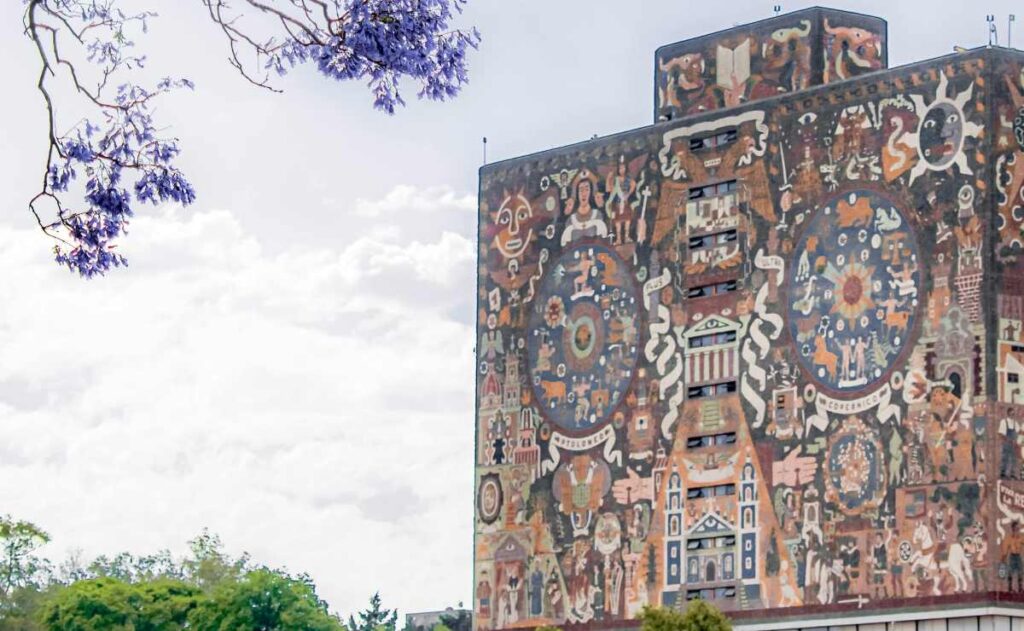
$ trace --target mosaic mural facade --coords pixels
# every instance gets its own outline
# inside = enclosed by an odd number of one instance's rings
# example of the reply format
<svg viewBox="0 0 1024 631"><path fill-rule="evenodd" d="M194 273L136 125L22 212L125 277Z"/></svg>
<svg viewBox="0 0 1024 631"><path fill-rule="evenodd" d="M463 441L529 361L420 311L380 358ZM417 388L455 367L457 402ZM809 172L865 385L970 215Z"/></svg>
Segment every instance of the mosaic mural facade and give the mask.
<svg viewBox="0 0 1024 631"><path fill-rule="evenodd" d="M887 67L887 22L875 17L822 8L814 8L780 16L751 25L684 41L659 48L655 55L655 120L666 120L717 109L737 106L749 101L800 91L815 86L852 78Z"/></svg>
<svg viewBox="0 0 1024 631"><path fill-rule="evenodd" d="M677 606L703 598L738 616L892 607L1024 593L1024 130L1024 54L984 49L861 77L843 83L684 117L631 132L486 166L480 171L474 612L480 630L555 625L622 626L646 604Z"/></svg>

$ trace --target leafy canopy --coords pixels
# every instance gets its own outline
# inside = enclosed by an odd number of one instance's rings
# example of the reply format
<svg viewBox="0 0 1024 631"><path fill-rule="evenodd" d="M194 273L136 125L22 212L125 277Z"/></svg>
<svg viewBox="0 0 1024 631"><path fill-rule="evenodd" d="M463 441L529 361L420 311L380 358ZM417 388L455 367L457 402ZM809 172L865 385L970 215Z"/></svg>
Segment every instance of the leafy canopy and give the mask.
<svg viewBox="0 0 1024 631"><path fill-rule="evenodd" d="M718 609L705 601L697 599L690 601L684 613L663 607L655 607L645 606L639 617L641 624L641 631L732 631L732 625L728 618Z"/></svg>
<svg viewBox="0 0 1024 631"><path fill-rule="evenodd" d="M220 538L206 531L189 542L190 555L180 559L165 551L139 557L126 552L85 562L77 553L58 565L35 555L36 549L50 538L33 524L4 517L0 519L0 545L6 552L7 591L0 595L0 631L322 631L347 631L340 618L331 612L309 576L253 564L246 553L236 558L224 552ZM359 624L353 623L352 630L394 631L397 613L383 607L379 594L373 594L369 608L358 614Z"/></svg>

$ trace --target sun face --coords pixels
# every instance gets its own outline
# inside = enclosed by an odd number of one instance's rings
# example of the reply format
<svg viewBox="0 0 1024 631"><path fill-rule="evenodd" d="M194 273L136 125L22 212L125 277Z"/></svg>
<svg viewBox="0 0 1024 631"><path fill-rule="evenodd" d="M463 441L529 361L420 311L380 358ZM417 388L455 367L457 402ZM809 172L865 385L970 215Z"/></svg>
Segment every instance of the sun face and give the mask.
<svg viewBox="0 0 1024 631"><path fill-rule="evenodd" d="M910 184L927 171L942 171L954 165L964 174L973 174L964 151L964 142L967 137L978 138L982 132L982 126L966 120L963 107L972 99L973 83L953 98L948 97L948 78L942 73L934 100L929 105L923 96L916 94L908 95L915 107L919 120L916 132L907 135L906 144L918 151L919 159L910 172Z"/></svg>
<svg viewBox="0 0 1024 631"><path fill-rule="evenodd" d="M852 326L863 313L875 306L872 296L872 269L855 261L840 269L830 268L826 275L834 284L836 296L831 312L836 313L847 320Z"/></svg>

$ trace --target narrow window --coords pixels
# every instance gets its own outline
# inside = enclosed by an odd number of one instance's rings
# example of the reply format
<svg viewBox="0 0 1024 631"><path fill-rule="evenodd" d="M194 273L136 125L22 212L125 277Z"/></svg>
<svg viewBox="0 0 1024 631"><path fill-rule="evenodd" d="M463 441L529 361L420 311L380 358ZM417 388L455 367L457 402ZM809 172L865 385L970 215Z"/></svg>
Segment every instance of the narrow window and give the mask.
<svg viewBox="0 0 1024 631"><path fill-rule="evenodd" d="M689 348L699 348L735 342L737 338L736 330L726 332L711 334L690 338L689 343Z"/></svg>
<svg viewBox="0 0 1024 631"><path fill-rule="evenodd" d="M696 298L708 297L716 295L720 295L731 292L736 291L738 287L738 280L730 280L721 282L691 287L687 289L686 297L691 299Z"/></svg>
<svg viewBox="0 0 1024 631"><path fill-rule="evenodd" d="M725 146L735 141L738 136L738 131L735 127L724 131L711 134L704 136L694 137L689 139L689 147L691 151L697 151Z"/></svg>
<svg viewBox="0 0 1024 631"><path fill-rule="evenodd" d="M727 432L718 434L687 437L687 449L696 449L719 445L730 445L735 443L736 439L736 432Z"/></svg>
<svg viewBox="0 0 1024 631"><path fill-rule="evenodd" d="M738 185L737 180L730 180L713 184L690 188L688 192L688 200L694 200L721 195L737 190Z"/></svg>
<svg viewBox="0 0 1024 631"><path fill-rule="evenodd" d="M687 392L688 399L694 399L721 395L736 392L737 386L735 381L721 383L690 387Z"/></svg>

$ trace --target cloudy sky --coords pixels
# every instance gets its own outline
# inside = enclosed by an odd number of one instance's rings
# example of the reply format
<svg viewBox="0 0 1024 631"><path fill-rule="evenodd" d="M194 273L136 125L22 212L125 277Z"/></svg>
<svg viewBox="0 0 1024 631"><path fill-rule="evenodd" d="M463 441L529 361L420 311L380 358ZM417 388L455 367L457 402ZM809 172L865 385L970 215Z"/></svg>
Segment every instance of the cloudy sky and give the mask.
<svg viewBox="0 0 1024 631"><path fill-rule="evenodd" d="M334 609L347 615L379 588L387 604L408 612L470 602L472 553L474 206L482 136L489 137L489 159L505 158L649 123L653 51L659 45L769 16L773 3L740 1L472 0L461 24L479 26L485 42L472 59L472 84L455 103L416 103L392 118L374 111L362 84L330 85L308 70L284 80L285 95L273 95L251 88L224 62L225 48L198 1L150 0L145 4L161 13L144 43L152 76L187 75L198 90L164 100L158 115L183 142L183 167L197 186L200 200L191 208L146 209L123 247L132 267L86 283L52 264L48 242L34 230L25 204L34 192L46 147L42 103L34 85L39 63L21 32L21 2L6 0L0 7L0 69L5 79L0 130L0 511L39 523L53 534L48 556L184 549L185 541L206 527L221 535L232 552L247 550L258 560L312 574ZM1012 1L944 2L849 1L835 6L888 18L893 66L986 42L985 13L997 13L1001 32ZM787 12L809 4L783 3Z"/></svg>

